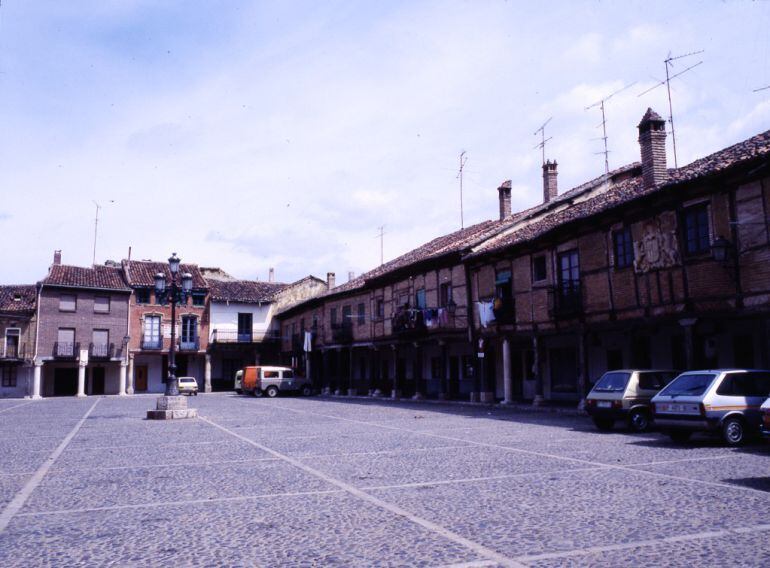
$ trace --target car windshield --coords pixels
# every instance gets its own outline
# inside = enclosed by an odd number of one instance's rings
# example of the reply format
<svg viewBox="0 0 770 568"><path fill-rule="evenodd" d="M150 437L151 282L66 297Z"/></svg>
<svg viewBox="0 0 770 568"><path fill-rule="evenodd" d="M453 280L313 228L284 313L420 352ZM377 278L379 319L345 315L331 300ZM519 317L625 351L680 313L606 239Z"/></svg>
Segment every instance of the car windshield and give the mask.
<svg viewBox="0 0 770 568"><path fill-rule="evenodd" d="M679 376L664 389L659 394L666 396L698 396L703 394L714 380L716 375L712 373L696 373L692 374L684 374Z"/></svg>
<svg viewBox="0 0 770 568"><path fill-rule="evenodd" d="M601 377L594 387L593 390L597 392L613 392L622 391L625 389L631 374L627 372L608 372Z"/></svg>

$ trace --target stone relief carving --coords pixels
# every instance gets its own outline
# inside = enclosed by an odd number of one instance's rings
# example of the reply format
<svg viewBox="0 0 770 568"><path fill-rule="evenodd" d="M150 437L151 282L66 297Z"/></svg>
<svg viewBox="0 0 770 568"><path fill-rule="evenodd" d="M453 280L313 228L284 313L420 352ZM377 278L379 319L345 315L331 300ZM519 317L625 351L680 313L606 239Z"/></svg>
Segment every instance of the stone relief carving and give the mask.
<svg viewBox="0 0 770 568"><path fill-rule="evenodd" d="M668 213L643 222L640 235L635 235L634 246L635 256L634 265L636 273L643 273L653 270L671 267L681 264L676 232L676 219L673 214Z"/></svg>

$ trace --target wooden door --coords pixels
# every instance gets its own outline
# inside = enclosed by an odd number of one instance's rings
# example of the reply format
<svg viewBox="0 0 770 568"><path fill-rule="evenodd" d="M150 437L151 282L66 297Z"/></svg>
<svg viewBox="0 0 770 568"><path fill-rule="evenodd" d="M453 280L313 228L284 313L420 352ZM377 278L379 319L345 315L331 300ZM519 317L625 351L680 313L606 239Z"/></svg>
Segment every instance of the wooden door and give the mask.
<svg viewBox="0 0 770 568"><path fill-rule="evenodd" d="M135 386L134 384L135 391L147 391L148 385L148 371L147 366L135 366L134 372L135 374Z"/></svg>

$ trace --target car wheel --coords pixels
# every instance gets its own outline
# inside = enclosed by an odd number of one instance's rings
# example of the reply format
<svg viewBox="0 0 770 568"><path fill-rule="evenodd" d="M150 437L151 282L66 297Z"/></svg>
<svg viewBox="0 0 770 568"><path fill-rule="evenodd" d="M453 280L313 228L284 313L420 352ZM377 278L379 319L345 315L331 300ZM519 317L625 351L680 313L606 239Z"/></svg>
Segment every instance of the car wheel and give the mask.
<svg viewBox="0 0 770 568"><path fill-rule="evenodd" d="M738 418L729 418L722 424L722 433L724 441L731 446L737 446L741 445L745 442L746 436L745 427L742 421Z"/></svg>
<svg viewBox="0 0 770 568"><path fill-rule="evenodd" d="M198 393L196 390L194 394L196 397L198 394Z"/></svg>
<svg viewBox="0 0 770 568"><path fill-rule="evenodd" d="M256 387L255 388L252 392L253 396L259 398L263 396L263 392L260 388Z"/></svg>
<svg viewBox="0 0 770 568"><path fill-rule="evenodd" d="M600 417L593 417L593 421L597 428L602 431L608 431L612 429L614 425L614 420L608 418Z"/></svg>
<svg viewBox="0 0 770 568"><path fill-rule="evenodd" d="M279 392L277 387L272 385L265 390L265 394L270 398L274 398L277 397Z"/></svg>
<svg viewBox="0 0 770 568"><path fill-rule="evenodd" d="M650 418L648 412L642 409L637 409L632 411L629 417L629 427L635 432L646 432L650 426Z"/></svg>
<svg viewBox="0 0 770 568"><path fill-rule="evenodd" d="M673 430L669 432L669 436L671 440L677 443L682 443L687 442L690 438L692 433L688 431L684 430Z"/></svg>
<svg viewBox="0 0 770 568"><path fill-rule="evenodd" d="M312 389L310 385L304 385L301 390L302 397L303 396L311 396L312 392Z"/></svg>

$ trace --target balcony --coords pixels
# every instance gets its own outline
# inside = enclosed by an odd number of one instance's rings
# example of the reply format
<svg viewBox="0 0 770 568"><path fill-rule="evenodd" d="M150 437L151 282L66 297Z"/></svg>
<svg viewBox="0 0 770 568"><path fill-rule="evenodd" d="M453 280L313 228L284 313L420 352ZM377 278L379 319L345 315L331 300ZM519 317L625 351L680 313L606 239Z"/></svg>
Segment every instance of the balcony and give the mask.
<svg viewBox="0 0 770 568"><path fill-rule="evenodd" d="M7 360L24 360L26 357L26 343L22 343L21 345L9 342L5 345L5 349L0 352L0 359ZM1 343L0 347L2 347Z"/></svg>
<svg viewBox="0 0 770 568"><path fill-rule="evenodd" d="M89 357L92 359L108 359L114 357L115 350L114 343L91 343L89 346Z"/></svg>
<svg viewBox="0 0 770 568"><path fill-rule="evenodd" d="M198 351L200 342L199 343L199 338L191 339L184 339L180 338L178 343L178 347L179 351Z"/></svg>
<svg viewBox="0 0 770 568"><path fill-rule="evenodd" d="M161 350L163 347L163 338L159 337L147 337L143 336L141 340L141 350Z"/></svg>
<svg viewBox="0 0 770 568"><path fill-rule="evenodd" d="M60 359L74 359L78 357L79 353L80 344L76 342L57 342L54 343L53 356Z"/></svg>
<svg viewBox="0 0 770 568"><path fill-rule="evenodd" d="M453 329L455 325L455 319L454 306L450 307L434 308L402 308L396 311L392 319L392 327L394 335L403 336L417 336L432 332L430 331Z"/></svg>
<svg viewBox="0 0 770 568"><path fill-rule="evenodd" d="M551 290L551 313L554 318L570 318L579 316L583 312L581 290L579 285L574 285L567 287L558 287Z"/></svg>
<svg viewBox="0 0 770 568"><path fill-rule="evenodd" d="M243 344L258 343L268 341L276 341L280 339L280 335L278 330L267 330L263 332L259 332L255 333L224 329L214 329L211 334L211 343L236 343Z"/></svg>
<svg viewBox="0 0 770 568"><path fill-rule="evenodd" d="M353 340L353 325L349 322L341 323L332 324L331 328L332 334L332 342L340 344L351 343Z"/></svg>

